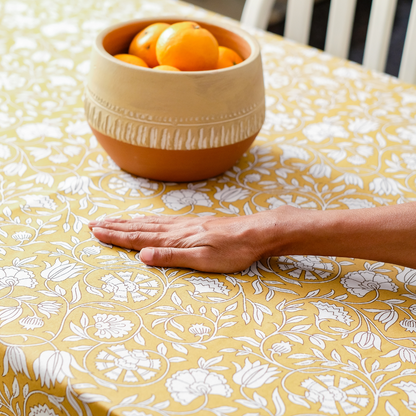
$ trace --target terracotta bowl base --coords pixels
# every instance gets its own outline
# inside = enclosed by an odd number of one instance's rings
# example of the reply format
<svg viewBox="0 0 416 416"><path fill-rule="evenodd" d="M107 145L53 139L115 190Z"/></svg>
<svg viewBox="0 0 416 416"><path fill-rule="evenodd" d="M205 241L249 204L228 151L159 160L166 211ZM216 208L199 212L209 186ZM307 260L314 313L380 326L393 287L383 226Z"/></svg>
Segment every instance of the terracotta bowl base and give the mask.
<svg viewBox="0 0 416 416"><path fill-rule="evenodd" d="M193 150L168 150L143 147L119 141L101 133L91 127L94 135L105 150L120 168L134 175L146 178L163 181L174 182L185 182L196 181L216 176L224 172L234 165L236 162L251 145L258 133L240 142L234 144L216 148Z"/></svg>

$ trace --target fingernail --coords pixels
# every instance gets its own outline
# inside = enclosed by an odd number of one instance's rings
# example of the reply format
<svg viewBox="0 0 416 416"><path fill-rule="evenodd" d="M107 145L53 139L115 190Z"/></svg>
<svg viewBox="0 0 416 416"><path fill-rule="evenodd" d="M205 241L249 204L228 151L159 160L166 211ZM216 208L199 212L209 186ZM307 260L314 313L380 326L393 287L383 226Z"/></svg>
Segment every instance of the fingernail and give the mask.
<svg viewBox="0 0 416 416"><path fill-rule="evenodd" d="M154 249L150 248L145 248L140 251L140 258L145 264L152 262L154 257Z"/></svg>

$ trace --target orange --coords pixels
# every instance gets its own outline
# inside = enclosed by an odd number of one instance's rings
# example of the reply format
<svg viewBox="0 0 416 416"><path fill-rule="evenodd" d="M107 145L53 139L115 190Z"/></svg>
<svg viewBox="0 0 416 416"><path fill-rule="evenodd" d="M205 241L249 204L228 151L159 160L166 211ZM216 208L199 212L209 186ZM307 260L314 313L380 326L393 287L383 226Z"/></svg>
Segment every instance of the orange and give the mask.
<svg viewBox="0 0 416 416"><path fill-rule="evenodd" d="M182 72L179 69L172 66L166 65L158 65L160 66L155 66L153 69L165 71L175 71Z"/></svg>
<svg viewBox="0 0 416 416"><path fill-rule="evenodd" d="M218 59L218 43L215 37L207 30L203 28L197 23L185 21L173 24L161 34L156 44L156 55L160 65L169 65L177 68L183 71L198 71L215 69Z"/></svg>
<svg viewBox="0 0 416 416"><path fill-rule="evenodd" d="M113 56L115 57L115 58L127 63L134 65L148 68L148 66L144 60L136 56L128 54L118 54Z"/></svg>
<svg viewBox="0 0 416 416"><path fill-rule="evenodd" d="M159 65L156 56L156 43L159 37L163 31L167 29L170 25L166 23L155 23L148 26L137 34L133 39L130 45L129 50L129 54L137 56L144 60L151 68L155 66Z"/></svg>
<svg viewBox="0 0 416 416"><path fill-rule="evenodd" d="M238 54L238 53L231 49L223 46L219 46L219 56L217 64L216 69L220 69L230 67L234 65L236 65L242 62L243 60Z"/></svg>

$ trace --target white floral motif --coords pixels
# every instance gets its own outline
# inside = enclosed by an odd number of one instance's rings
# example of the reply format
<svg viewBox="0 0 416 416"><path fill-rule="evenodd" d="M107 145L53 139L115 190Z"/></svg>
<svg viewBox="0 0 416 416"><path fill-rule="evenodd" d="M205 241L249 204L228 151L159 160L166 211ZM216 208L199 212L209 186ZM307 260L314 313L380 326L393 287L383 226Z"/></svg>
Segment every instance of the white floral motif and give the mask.
<svg viewBox="0 0 416 416"><path fill-rule="evenodd" d="M298 208L316 208L317 206L316 202L311 201L304 197L300 196L296 196L287 194L288 195L280 195L279 199L275 197L268 198L266 202L269 203L269 209L274 209L278 207L283 205L287 205L292 206Z"/></svg>
<svg viewBox="0 0 416 416"><path fill-rule="evenodd" d="M129 174L124 173L119 175L119 177L112 177L110 180L108 185L110 189L115 190L116 193L123 195L130 191L130 196L135 197L140 196L140 192L146 196L152 195L158 188L157 183L151 182L147 179L138 177L134 177Z"/></svg>
<svg viewBox="0 0 416 416"><path fill-rule="evenodd" d="M311 378L304 380L301 384L306 390L305 396L310 402L322 404L319 411L331 414L340 414L340 410L337 405L341 407L343 413L350 414L358 412L369 403L369 398L364 396L368 395L367 390L361 385L352 387L355 383L354 381L344 377L340 377L338 385L335 385L335 376L331 375L315 376L320 381L318 382Z"/></svg>
<svg viewBox="0 0 416 416"><path fill-rule="evenodd" d="M26 81L25 78L24 78L17 74L9 74L6 72L0 72L0 90L3 89L7 91L10 91L15 89L20 88L24 85Z"/></svg>
<svg viewBox="0 0 416 416"><path fill-rule="evenodd" d="M97 314L93 316L95 322L94 326L97 330L95 335L102 339L104 338L109 339L113 337L118 338L127 335L134 325L130 320L126 320L122 317L118 315Z"/></svg>
<svg viewBox="0 0 416 416"><path fill-rule="evenodd" d="M108 293L114 293L113 299L118 301L127 302L129 298L128 293L131 295L133 302L138 302L146 300L150 297L157 295L158 282L154 279L150 280L149 276L144 275L137 273L136 277L132 281L131 278L134 272L118 272L116 277L111 274L105 275L100 279L105 282L102 287L103 290Z"/></svg>
<svg viewBox="0 0 416 416"><path fill-rule="evenodd" d="M411 381L407 382L403 381L399 381L401 382L397 384L392 384L395 386L399 388L407 394L408 398L408 402L403 401L407 408L415 413L416 409L416 383L415 383Z"/></svg>
<svg viewBox="0 0 416 416"><path fill-rule="evenodd" d="M381 338L377 335L370 331L363 331L365 332L360 332L356 333L354 337L352 342L362 349L365 349L376 348L381 351Z"/></svg>
<svg viewBox="0 0 416 416"><path fill-rule="evenodd" d="M213 203L206 194L189 189L185 189L181 190L174 190L167 193L162 196L163 201L171 210L178 211L188 206L199 206L212 207Z"/></svg>
<svg viewBox="0 0 416 416"><path fill-rule="evenodd" d="M386 195L394 195L401 194L400 187L399 183L395 180L391 178L375 178L369 185L370 192L371 191L373 191L381 196L385 194Z"/></svg>
<svg viewBox="0 0 416 416"><path fill-rule="evenodd" d="M82 266L78 266L77 263L70 263L68 259L62 262L57 258L53 266L49 263L45 261L44 262L46 266L44 270L41 272L41 276L46 279L57 282L58 281L63 281L67 279L74 278L79 275L81 270L83 270Z"/></svg>
<svg viewBox="0 0 416 416"><path fill-rule="evenodd" d="M306 161L310 159L310 155L303 149L299 147L289 145L285 144L281 144L280 147L283 151L283 153L281 157L280 158L280 163L283 163L282 164L287 160L292 158L304 160Z"/></svg>
<svg viewBox="0 0 416 416"><path fill-rule="evenodd" d="M217 190L213 197L220 201L229 202L233 202L244 199L250 194L250 191L242 188L238 188L234 186L229 187L228 185L224 185L223 189L218 188L220 187L215 187Z"/></svg>
<svg viewBox="0 0 416 416"><path fill-rule="evenodd" d="M343 138L345 139L349 137L349 133L344 129L344 127L333 124L326 122L322 122L320 123L310 124L302 130L303 132L308 139L313 142L319 143L327 139L334 138Z"/></svg>
<svg viewBox="0 0 416 416"><path fill-rule="evenodd" d="M407 169L414 170L416 170L416 153L404 153L401 155L406 165Z"/></svg>
<svg viewBox="0 0 416 416"><path fill-rule="evenodd" d="M400 326L401 326L407 330L405 331L414 332L416 331L416 320L412 318L408 319L405 319L400 322L399 321Z"/></svg>
<svg viewBox="0 0 416 416"><path fill-rule="evenodd" d="M26 201L26 202L24 206L23 207L24 209L37 208L42 208L47 209L56 210L57 206L53 199L52 200L49 196L41 195L25 195L20 197Z"/></svg>
<svg viewBox="0 0 416 416"><path fill-rule="evenodd" d="M413 365L416 364L416 351L413 349L404 347L400 347L396 349L391 351L382 357L385 358L390 358L399 355L400 359L404 362L411 362Z"/></svg>
<svg viewBox="0 0 416 416"><path fill-rule="evenodd" d="M22 269L18 267L12 266L6 266L0 268L0 289L8 288L16 286L20 286L30 288L34 288L38 283L34 277L35 276L33 272L29 270Z"/></svg>
<svg viewBox="0 0 416 416"><path fill-rule="evenodd" d="M323 321L331 319L341 322L349 326L353 320L350 316L348 312L344 310L344 308L325 302L319 301L317 302L309 302L313 305L319 310L319 314L317 318L319 321Z"/></svg>
<svg viewBox="0 0 416 416"><path fill-rule="evenodd" d="M405 267L403 270L399 269L398 268L399 272L396 276L396 279L401 282L406 284L407 285L412 286L416 285L416 270L414 269L409 268Z"/></svg>
<svg viewBox="0 0 416 416"><path fill-rule="evenodd" d="M10 158L11 154L9 147L3 144L0 144L0 158L2 159L6 159Z"/></svg>
<svg viewBox="0 0 416 416"><path fill-rule="evenodd" d="M49 137L57 139L60 139L63 135L59 127L51 125L47 123L30 123L17 128L16 132L20 139L26 141L30 141L38 138Z"/></svg>
<svg viewBox="0 0 416 416"><path fill-rule="evenodd" d="M59 183L58 188L59 191L64 191L66 194L71 192L73 195L77 194L81 195L86 194L91 194L90 187L97 189L93 184L91 179L86 176L70 176L72 177L67 177L64 181Z"/></svg>
<svg viewBox="0 0 416 416"><path fill-rule="evenodd" d="M91 132L91 130L89 126L87 121L82 121L78 120L74 123L70 121L69 122L68 126L65 128L65 132L72 135L79 136L92 133Z"/></svg>
<svg viewBox="0 0 416 416"><path fill-rule="evenodd" d="M291 256L291 258L285 257L279 257L278 261L280 269L285 270L295 269L287 273L293 277L299 279L303 272L305 273L305 279L312 280L317 280L317 274L320 278L324 279L331 275L330 271L334 270L333 269L333 265L330 263L324 263L319 257L315 256Z"/></svg>
<svg viewBox="0 0 416 416"><path fill-rule="evenodd" d="M382 274L367 270L357 271L347 273L340 281L343 286L347 289L347 291L358 297L363 297L370 292L376 290L386 290L394 292L397 292L398 286L392 282L390 278Z"/></svg>
<svg viewBox="0 0 416 416"><path fill-rule="evenodd" d="M367 200L358 198L345 198L340 200L340 202L341 202L348 206L349 209L359 209L375 207L375 204Z"/></svg>
<svg viewBox="0 0 416 416"><path fill-rule="evenodd" d="M27 316L18 321L26 331L27 330L33 330L37 328L43 327L44 323L43 319L37 316Z"/></svg>
<svg viewBox="0 0 416 416"><path fill-rule="evenodd" d="M400 127L396 130L399 138L403 140L409 140L411 146L412 145L416 145L416 125L411 125L406 127Z"/></svg>
<svg viewBox="0 0 416 416"><path fill-rule="evenodd" d="M242 367L237 363L232 363L236 366L236 371L233 376L233 381L237 384L243 387L252 388L259 388L265 384L270 384L278 378L274 377L279 371L273 368L269 368L269 364L263 364L258 360L253 363L252 364L248 358L246 358L244 367Z"/></svg>
<svg viewBox="0 0 416 416"><path fill-rule="evenodd" d="M30 408L30 412L29 412L28 416L57 416L56 413L45 404L46 405L38 405Z"/></svg>
<svg viewBox="0 0 416 416"><path fill-rule="evenodd" d="M377 129L379 125L380 124L369 119L361 118L357 118L353 121L350 121L348 128L351 132L359 134L367 134Z"/></svg>
<svg viewBox="0 0 416 416"><path fill-rule="evenodd" d="M8 346L4 354L3 365L3 377L8 374L9 369L9 365L15 374L19 373L23 373L29 378L30 378L27 366L25 354L21 348L13 346Z"/></svg>
<svg viewBox="0 0 416 416"><path fill-rule="evenodd" d="M194 291L194 295L198 295L202 293L216 293L226 295L228 295L229 291L225 285L217 279L200 277L194 277L189 278L183 278L188 281L193 285L195 289Z"/></svg>
<svg viewBox="0 0 416 416"><path fill-rule="evenodd" d="M297 126L298 122L297 118L291 117L287 114L283 113L275 113L271 111L267 110L266 113L266 117L265 122L262 128L266 131L270 131L272 128L276 131L281 132L279 131L284 131L293 130Z"/></svg>
<svg viewBox="0 0 416 416"><path fill-rule="evenodd" d="M224 376L204 369L196 368L198 369L183 370L176 373L166 381L166 386L173 399L183 405L187 405L200 396L209 395L219 395L225 397L231 397L232 390Z"/></svg>
<svg viewBox="0 0 416 416"><path fill-rule="evenodd" d="M108 348L112 353L101 351L97 354L96 368L101 371L111 369L103 374L111 380L117 380L121 377L124 382L134 383L139 381L139 377L144 380L148 380L156 376L157 372L161 366L161 361L158 359L151 359L146 351L138 350L127 350L123 344L119 345L115 345Z"/></svg>
<svg viewBox="0 0 416 416"><path fill-rule="evenodd" d="M279 355L285 354L291 352L293 345L288 342L281 341L283 342L275 343L273 344L270 350L272 353L273 354L275 353Z"/></svg>
<svg viewBox="0 0 416 416"><path fill-rule="evenodd" d="M69 352L54 350L53 351L47 350L42 352L33 364L33 368L37 381L40 377L41 383L41 387L45 385L49 388L55 385L56 381L60 384L66 377L70 378L74 378L70 368L72 367L84 373L84 369L78 365L74 357Z"/></svg>
<svg viewBox="0 0 416 416"><path fill-rule="evenodd" d="M202 324L194 324L188 329L190 333L194 334L194 336L203 338L204 336L208 336L211 330L212 329Z"/></svg>
<svg viewBox="0 0 416 416"><path fill-rule="evenodd" d="M95 245L91 245L93 246L84 247L81 252L85 255L89 256L92 255L96 255L100 253L102 249L101 247Z"/></svg>

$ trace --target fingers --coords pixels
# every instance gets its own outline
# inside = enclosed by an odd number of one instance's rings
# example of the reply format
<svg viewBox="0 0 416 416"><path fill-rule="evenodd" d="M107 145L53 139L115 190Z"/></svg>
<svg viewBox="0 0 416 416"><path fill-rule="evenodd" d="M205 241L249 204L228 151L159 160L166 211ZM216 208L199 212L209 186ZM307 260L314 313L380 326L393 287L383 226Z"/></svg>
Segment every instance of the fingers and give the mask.
<svg viewBox="0 0 416 416"><path fill-rule="evenodd" d="M166 247L160 248L148 247L141 250L140 255L140 259L146 264L150 266L165 267L181 267L190 268L206 272L217 271L213 269L215 262L206 261L209 256L208 249L204 247L188 248L176 248Z"/></svg>
<svg viewBox="0 0 416 416"><path fill-rule="evenodd" d="M98 227L93 227L92 231L95 237L101 241L105 242L105 243L136 250L140 250L145 247L152 246L159 246L164 245L164 241L169 241L166 237L163 239L159 233L140 232L129 232L121 231Z"/></svg>
<svg viewBox="0 0 416 416"><path fill-rule="evenodd" d="M147 216L143 217L139 217L131 219L125 220L127 219L106 218L96 221L90 221L89 226L90 230L94 227L106 225L108 227L118 224L132 224L136 223L147 224L162 224L172 224L181 222L190 221L190 218L174 216Z"/></svg>

